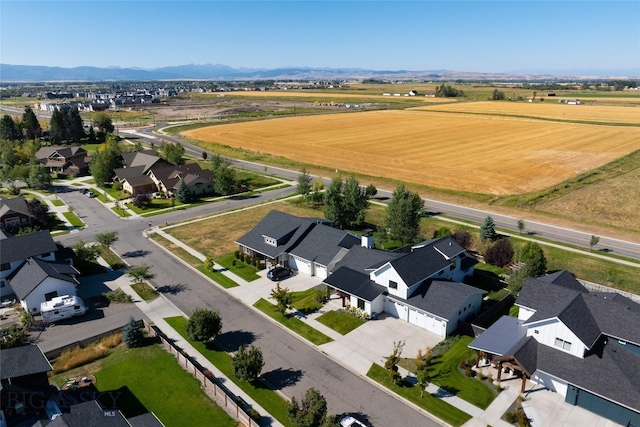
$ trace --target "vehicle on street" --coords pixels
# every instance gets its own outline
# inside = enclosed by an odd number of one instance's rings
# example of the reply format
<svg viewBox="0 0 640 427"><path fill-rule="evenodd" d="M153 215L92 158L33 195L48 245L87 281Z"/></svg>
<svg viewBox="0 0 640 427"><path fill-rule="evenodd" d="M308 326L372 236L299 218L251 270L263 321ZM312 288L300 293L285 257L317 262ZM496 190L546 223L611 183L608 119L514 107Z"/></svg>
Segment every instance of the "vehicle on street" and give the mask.
<svg viewBox="0 0 640 427"><path fill-rule="evenodd" d="M51 323L76 316L80 316L86 313L87 309L82 299L76 296L65 295L60 297L54 297L52 300L41 303L40 311L44 322L47 323Z"/></svg>
<svg viewBox="0 0 640 427"><path fill-rule="evenodd" d="M85 194L87 197L92 198L96 197L94 192L90 191L87 191Z"/></svg>
<svg viewBox="0 0 640 427"><path fill-rule="evenodd" d="M340 426L345 427L367 427L363 423L351 416L346 416L342 418L340 422Z"/></svg>
<svg viewBox="0 0 640 427"><path fill-rule="evenodd" d="M275 281L283 280L284 279L289 277L292 273L291 269L284 267L277 267L268 271L267 276L270 280Z"/></svg>

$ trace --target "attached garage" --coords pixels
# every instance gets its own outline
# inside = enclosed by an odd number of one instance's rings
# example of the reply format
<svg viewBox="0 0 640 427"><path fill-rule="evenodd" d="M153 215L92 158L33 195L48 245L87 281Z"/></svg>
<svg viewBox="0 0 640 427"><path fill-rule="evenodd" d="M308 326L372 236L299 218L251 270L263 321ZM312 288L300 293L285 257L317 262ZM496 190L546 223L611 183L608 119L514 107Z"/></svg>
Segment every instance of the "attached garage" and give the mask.
<svg viewBox="0 0 640 427"><path fill-rule="evenodd" d="M583 389L577 387L573 385L569 385L567 389L566 402L583 408L608 419L625 426L640 426L640 412L633 411L616 403L598 396Z"/></svg>
<svg viewBox="0 0 640 427"><path fill-rule="evenodd" d="M314 262L314 266L315 274L318 278L323 279L327 278L327 267Z"/></svg>
<svg viewBox="0 0 640 427"><path fill-rule="evenodd" d="M388 299L386 305L385 310L388 314L392 316L406 321L408 317L407 318L408 307L405 305L390 299Z"/></svg>
<svg viewBox="0 0 640 427"><path fill-rule="evenodd" d="M290 254L289 261L289 268L300 272L313 277L313 263L310 261L291 255Z"/></svg>
<svg viewBox="0 0 640 427"><path fill-rule="evenodd" d="M420 327L426 329L427 319L427 314L413 308L410 308L409 313L409 323L411 323Z"/></svg>

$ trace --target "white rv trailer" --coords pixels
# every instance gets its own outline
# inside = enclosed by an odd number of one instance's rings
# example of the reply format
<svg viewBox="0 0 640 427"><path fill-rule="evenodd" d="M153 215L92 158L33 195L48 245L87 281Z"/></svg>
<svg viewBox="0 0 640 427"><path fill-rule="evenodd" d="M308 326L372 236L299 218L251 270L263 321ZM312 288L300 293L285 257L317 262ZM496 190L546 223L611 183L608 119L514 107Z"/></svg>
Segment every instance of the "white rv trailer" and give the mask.
<svg viewBox="0 0 640 427"><path fill-rule="evenodd" d="M60 320L66 319L75 316L79 316L86 313L87 309L82 299L76 296L63 295L65 296L55 297L52 300L41 303L41 314L44 322L51 323Z"/></svg>

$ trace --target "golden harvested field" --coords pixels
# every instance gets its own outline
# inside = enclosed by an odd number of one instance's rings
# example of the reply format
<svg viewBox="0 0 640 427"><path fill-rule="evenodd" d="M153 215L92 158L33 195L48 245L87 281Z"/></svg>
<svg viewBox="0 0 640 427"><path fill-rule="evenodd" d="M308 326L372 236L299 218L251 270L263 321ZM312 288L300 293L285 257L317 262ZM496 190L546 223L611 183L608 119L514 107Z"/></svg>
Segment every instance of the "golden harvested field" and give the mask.
<svg viewBox="0 0 640 427"><path fill-rule="evenodd" d="M333 115L304 116L208 127L186 131L183 135L202 141L216 143L284 157L301 162L329 167L334 169L396 179L408 183L417 183L440 188L498 195L523 193L547 188L578 174L604 164L640 148L640 127L608 126L542 121L525 118L437 113L415 110L379 111Z"/></svg>
<svg viewBox="0 0 640 427"><path fill-rule="evenodd" d="M476 113L502 115L511 115L537 117L548 119L585 121L596 122L617 123L640 124L640 107L632 107L608 105L591 105L587 103L579 105L560 104L547 97L547 101L531 103L525 102L467 102L435 106L416 107L413 109L422 110L436 109L442 111L461 113Z"/></svg>
<svg viewBox="0 0 640 427"><path fill-rule="evenodd" d="M578 189L568 194L536 206L536 210L552 213L578 221L587 221L606 224L612 226L640 232L640 177L640 168L628 173L611 179Z"/></svg>

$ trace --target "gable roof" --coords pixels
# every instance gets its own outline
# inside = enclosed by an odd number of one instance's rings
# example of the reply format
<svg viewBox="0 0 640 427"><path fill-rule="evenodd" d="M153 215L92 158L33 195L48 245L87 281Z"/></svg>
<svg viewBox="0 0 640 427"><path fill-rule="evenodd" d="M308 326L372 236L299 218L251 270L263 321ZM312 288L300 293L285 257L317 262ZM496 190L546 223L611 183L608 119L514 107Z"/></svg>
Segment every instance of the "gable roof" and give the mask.
<svg viewBox="0 0 640 427"><path fill-rule="evenodd" d="M105 416L105 411L96 400L93 400L71 405L69 413L64 413L60 416L56 417L52 422L46 425L49 427L82 427L86 426L99 427L131 427L131 425L125 418L119 410L113 410L113 416Z"/></svg>
<svg viewBox="0 0 640 427"><path fill-rule="evenodd" d="M17 297L22 300L32 292L41 283L47 278L50 277L76 284L77 283L70 274L80 274L72 266L44 261L36 258L29 258L17 269L9 277L9 282Z"/></svg>
<svg viewBox="0 0 640 427"><path fill-rule="evenodd" d="M366 301L370 302L386 291L386 288L371 281L368 274L356 271L346 267L340 267L327 277L324 281L328 285L352 295L359 297Z"/></svg>
<svg viewBox="0 0 640 427"><path fill-rule="evenodd" d="M379 250L372 248L367 248L357 245L353 245L348 252L336 265L335 270L343 266L359 272L367 272L375 269L403 255L401 254Z"/></svg>
<svg viewBox="0 0 640 427"><path fill-rule="evenodd" d="M508 355L511 349L513 349L520 340L526 336L527 328L523 326L524 321L512 316L504 315L486 330L479 335L476 339L469 344L470 348L501 356Z"/></svg>
<svg viewBox="0 0 640 427"><path fill-rule="evenodd" d="M255 227L236 241L237 244L247 247L255 251L271 258L275 258L285 252L296 243L310 231L312 225L318 222L323 222L325 220L309 218L301 218L282 212L275 210L271 210ZM275 246L266 243L265 236L275 240L277 245Z"/></svg>
<svg viewBox="0 0 640 427"><path fill-rule="evenodd" d="M350 233L322 224L313 224L313 226L305 238L294 247L289 250L290 253L303 259L313 261L321 265L326 266L342 251L347 250L360 243L360 238Z"/></svg>
<svg viewBox="0 0 640 427"><path fill-rule="evenodd" d="M8 263L16 261L25 260L30 257L56 251L57 247L48 230L39 231L18 236L4 235L5 237L0 236L1 243L0 244L0 263Z"/></svg>
<svg viewBox="0 0 640 427"><path fill-rule="evenodd" d="M417 248L411 252L391 261L391 265L409 287L430 277L452 264L450 255L463 253L465 251L449 237L442 238L428 241L425 245Z"/></svg>
<svg viewBox="0 0 640 427"><path fill-rule="evenodd" d="M39 373L48 372L53 370L52 366L37 345L25 345L17 347L4 349L0 352L0 379L14 378Z"/></svg>
<svg viewBox="0 0 640 427"><path fill-rule="evenodd" d="M49 158L56 153L60 156L66 158L82 155L86 154L87 152L84 148L77 146L66 146L58 145L56 146L48 146L42 147L36 152L35 157L40 160L44 160Z"/></svg>
<svg viewBox="0 0 640 427"><path fill-rule="evenodd" d="M13 211L27 216L31 216L28 207L27 203L23 196L20 195L14 198L7 198L0 196L0 217L1 217Z"/></svg>
<svg viewBox="0 0 640 427"><path fill-rule="evenodd" d="M141 173L146 173L152 166L161 164L164 165L169 165L169 163L160 157L152 150L143 150L145 151L121 153L121 156L123 160L124 166L127 168L138 166L143 166L143 172Z"/></svg>
<svg viewBox="0 0 640 427"><path fill-rule="evenodd" d="M120 180L124 180L133 177L139 176L144 174L146 170L144 165L140 165L138 166L127 167L119 168L115 169L114 172L115 176Z"/></svg>
<svg viewBox="0 0 640 427"><path fill-rule="evenodd" d="M488 292L462 283L457 282L434 280L430 280L420 285L417 289L410 297L405 300L394 295L388 294L389 298L405 302L409 305L440 317L444 319L450 319L458 315L458 311L462 309L462 305L470 295L483 295Z"/></svg>

